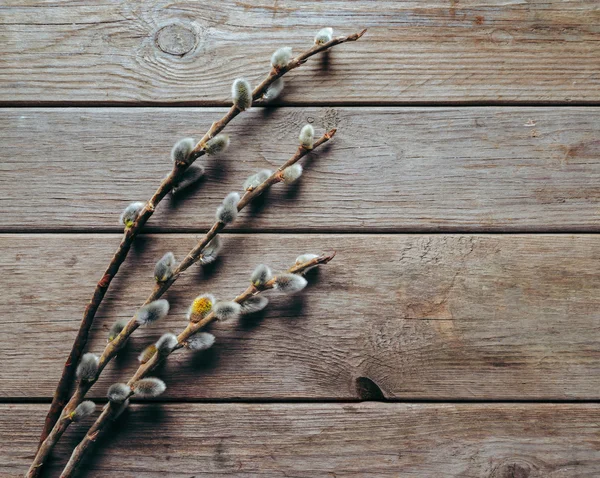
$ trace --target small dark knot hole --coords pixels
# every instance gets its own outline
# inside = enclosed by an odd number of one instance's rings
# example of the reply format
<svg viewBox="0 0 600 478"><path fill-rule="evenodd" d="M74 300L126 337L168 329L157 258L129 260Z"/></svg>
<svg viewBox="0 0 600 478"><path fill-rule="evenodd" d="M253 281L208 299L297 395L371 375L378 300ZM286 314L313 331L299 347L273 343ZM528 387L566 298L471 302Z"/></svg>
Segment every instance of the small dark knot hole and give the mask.
<svg viewBox="0 0 600 478"><path fill-rule="evenodd" d="M380 401L385 400L385 396L379 386L370 379L366 377L358 377L355 382L356 390L357 395L359 400L370 401Z"/></svg>

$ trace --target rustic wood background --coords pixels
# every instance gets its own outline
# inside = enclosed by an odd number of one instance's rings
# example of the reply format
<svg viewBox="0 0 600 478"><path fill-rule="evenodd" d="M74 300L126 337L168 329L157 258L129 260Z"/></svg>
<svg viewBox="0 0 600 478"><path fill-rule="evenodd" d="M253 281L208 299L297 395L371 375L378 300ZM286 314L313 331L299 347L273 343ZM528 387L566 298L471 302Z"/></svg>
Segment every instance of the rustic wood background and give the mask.
<svg viewBox="0 0 600 478"><path fill-rule="evenodd" d="M278 166L293 150L298 130L305 122L339 131L331 144L309 158L305 177L297 187L277 187L225 235L225 253L214 267L188 272L168 294L173 312L163 324L140 330L129 344L128 355L112 364L90 394L101 403L108 385L132 372L131 357L166 329L180 330L190 299L206 290L227 298L245 287L249 271L261 261L283 269L301 252L338 250L337 258L313 276L307 292L291 299L277 298L265 313L242 323L216 325L217 345L204 355L179 355L160 371L170 387L158 403L135 403L87 466L87 477L145 477L431 477L556 478L600 476L600 5L596 0L261 1L113 1L102 2L5 0L0 8L0 131L0 477L21 476L31 461L47 407L87 299L119 240L118 214L129 201L147 199L170 167L168 152L177 138L201 135L228 105L231 80L242 74L254 82L265 75L272 50L285 44L302 50L320 27L331 26L342 35L369 28L362 41L341 46L287 76L287 91L274 107L253 109L229 126L233 146L222 158L203 160L208 178L180 201L165 200L119 274L98 314L90 350L100 350L115 317L130 317L149 291L154 261L169 249L181 257L211 223L218 202L258 168ZM56 476L89 422L72 428L57 449L47 476Z"/></svg>

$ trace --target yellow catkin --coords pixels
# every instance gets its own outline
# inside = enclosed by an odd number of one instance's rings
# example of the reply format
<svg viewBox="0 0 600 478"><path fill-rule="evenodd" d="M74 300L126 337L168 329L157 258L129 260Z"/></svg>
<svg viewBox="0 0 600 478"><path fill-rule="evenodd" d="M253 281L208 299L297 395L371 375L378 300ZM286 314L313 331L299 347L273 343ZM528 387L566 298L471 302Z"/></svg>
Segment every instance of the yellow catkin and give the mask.
<svg viewBox="0 0 600 478"><path fill-rule="evenodd" d="M147 363L155 354L157 350L156 346L153 344L144 349L139 356L139 361L143 364Z"/></svg>
<svg viewBox="0 0 600 478"><path fill-rule="evenodd" d="M192 305L191 316L191 320L198 320L206 316L211 310L213 305L209 298L205 297L200 297L195 299Z"/></svg>

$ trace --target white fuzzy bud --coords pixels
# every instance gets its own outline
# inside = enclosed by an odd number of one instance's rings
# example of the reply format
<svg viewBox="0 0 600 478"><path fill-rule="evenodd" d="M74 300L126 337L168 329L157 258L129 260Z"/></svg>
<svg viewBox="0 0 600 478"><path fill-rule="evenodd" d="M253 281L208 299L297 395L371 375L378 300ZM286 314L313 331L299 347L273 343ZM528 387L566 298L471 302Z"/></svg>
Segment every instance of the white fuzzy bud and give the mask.
<svg viewBox="0 0 600 478"><path fill-rule="evenodd" d="M298 164L293 164L283 170L282 175L282 179L286 184L290 184L294 182L300 178L302 174L303 170L302 166Z"/></svg>
<svg viewBox="0 0 600 478"><path fill-rule="evenodd" d="M299 137L300 145L306 149L313 149L314 145L314 129L312 125L308 124L302 128Z"/></svg>
<svg viewBox="0 0 600 478"><path fill-rule="evenodd" d="M322 29L316 34L315 39L315 44L320 45L327 43L332 40L333 30L331 27L327 27Z"/></svg>
<svg viewBox="0 0 600 478"><path fill-rule="evenodd" d="M263 96L263 100L267 102L271 101L279 97L282 92L284 88L284 82L283 77L280 77L271 84L267 89Z"/></svg>
<svg viewBox="0 0 600 478"><path fill-rule="evenodd" d="M78 380L83 381L89 381L95 379L98 371L99 363L99 357L92 353L87 353L82 356L79 364L76 370L76 376Z"/></svg>
<svg viewBox="0 0 600 478"><path fill-rule="evenodd" d="M251 191L255 189L263 183L267 179L272 175L272 171L267 169L263 169L257 173L247 178L243 185L244 190Z"/></svg>
<svg viewBox="0 0 600 478"><path fill-rule="evenodd" d="M213 334L205 332L200 332L195 334L187 340L186 345L187 348L194 351L200 351L208 349L213 345L215 341L215 337Z"/></svg>
<svg viewBox="0 0 600 478"><path fill-rule="evenodd" d="M139 309L136 315L136 320L141 326L147 325L163 318L168 314L169 308L169 304L167 300L163 299L159 299L148 304L144 306Z"/></svg>
<svg viewBox="0 0 600 478"><path fill-rule="evenodd" d="M232 95L233 103L238 109L242 111L246 110L250 108L252 104L252 89L250 83L246 80L242 78L234 80L232 87Z"/></svg>
<svg viewBox="0 0 600 478"><path fill-rule="evenodd" d="M187 317L189 321L193 322L197 322L208 315L211 311L216 301L215 297L210 294L202 294L195 298L188 310Z"/></svg>
<svg viewBox="0 0 600 478"><path fill-rule="evenodd" d="M305 288L307 284L306 278L296 274L287 274L281 274L275 278L275 289L287 294L291 294L299 291Z"/></svg>
<svg viewBox="0 0 600 478"><path fill-rule="evenodd" d="M193 164L186 169L182 177L179 181L176 186L174 186L171 192L173 195L177 195L197 182L203 177L205 171L203 167L199 165Z"/></svg>
<svg viewBox="0 0 600 478"><path fill-rule="evenodd" d="M273 277L271 269L267 265L261 264L256 267L251 275L250 280L252 284L256 287L263 287Z"/></svg>
<svg viewBox="0 0 600 478"><path fill-rule="evenodd" d="M292 57L292 51L291 47L282 47L274 52L271 58L271 63L273 67L278 68L283 68L288 64Z"/></svg>
<svg viewBox="0 0 600 478"><path fill-rule="evenodd" d="M220 320L230 320L235 319L240 317L241 311L241 307L239 303L233 302L218 302L213 309L215 316Z"/></svg>
<svg viewBox="0 0 600 478"><path fill-rule="evenodd" d="M151 398L156 397L162 394L166 389L166 384L161 380L157 378L144 378L134 383L132 388L135 395L144 398Z"/></svg>
<svg viewBox="0 0 600 478"><path fill-rule="evenodd" d="M230 143L229 136L225 134L219 134L213 138L208 141L205 146L205 150L208 155L215 155L220 153L226 150Z"/></svg>
<svg viewBox="0 0 600 478"><path fill-rule="evenodd" d="M316 254L309 253L305 254L304 254L297 257L295 262L297 266L298 265L302 264L317 258L318 257L320 257ZM303 270L302 274L303 274L316 267L318 266L314 265Z"/></svg>
<svg viewBox="0 0 600 478"><path fill-rule="evenodd" d="M110 328L107 340L108 342L112 342L121 332L125 327L127 325L128 321L127 319L119 319Z"/></svg>
<svg viewBox="0 0 600 478"><path fill-rule="evenodd" d="M123 383L116 383L112 385L108 388L107 396L108 400L112 403L122 403L127 400L131 392L131 388L127 384Z"/></svg>
<svg viewBox="0 0 600 478"><path fill-rule="evenodd" d="M185 138L178 141L173 147L171 153L171 159L175 162L186 163L190 155L196 144L195 140L192 138Z"/></svg>
<svg viewBox="0 0 600 478"><path fill-rule="evenodd" d="M81 402L71 414L71 419L75 422L79 421L86 417L90 415L95 411L96 407L95 403L89 400Z"/></svg>
<svg viewBox="0 0 600 478"><path fill-rule="evenodd" d="M123 211L120 217L120 221L126 228L130 228L135 222L140 213L146 204L142 202L133 202L126 207Z"/></svg>
<svg viewBox="0 0 600 478"><path fill-rule="evenodd" d="M206 265L214 262L217 258L222 246L221 241L219 236L217 235L210 241L202 251L200 261L201 265Z"/></svg>
<svg viewBox="0 0 600 478"><path fill-rule="evenodd" d="M228 194L221 205L217 208L216 217L217 220L225 224L228 224L232 222L237 218L238 212L237 206L240 199L238 192L233 192Z"/></svg>
<svg viewBox="0 0 600 478"><path fill-rule="evenodd" d="M263 296L254 296L244 301L241 305L241 314L246 315L257 312L263 310L267 306L269 302L267 298Z"/></svg>
<svg viewBox="0 0 600 478"><path fill-rule="evenodd" d="M171 278L176 265L176 260L172 252L168 252L156 263L154 273L154 277L157 282L164 282Z"/></svg>
<svg viewBox="0 0 600 478"><path fill-rule="evenodd" d="M166 333L161 336L155 345L158 353L161 354L168 354L173 351L174 348L178 345L178 341L177 336L171 333Z"/></svg>

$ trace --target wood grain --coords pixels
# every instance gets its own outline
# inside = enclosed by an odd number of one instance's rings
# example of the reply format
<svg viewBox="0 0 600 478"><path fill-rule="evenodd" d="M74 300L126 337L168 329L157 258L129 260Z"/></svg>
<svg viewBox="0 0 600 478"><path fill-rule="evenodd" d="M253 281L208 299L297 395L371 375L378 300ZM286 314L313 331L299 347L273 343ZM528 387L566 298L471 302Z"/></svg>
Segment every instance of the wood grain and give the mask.
<svg viewBox="0 0 600 478"><path fill-rule="evenodd" d="M331 26L341 35L369 28L367 36L358 43L336 48L330 56L307 65L291 77L283 101L297 104L446 102L596 102L600 100L599 30L600 14L596 0L522 2L517 0L486 2L473 0L379 1L375 10L370 2L341 0L324 2L288 1L183 1L174 3L163 0L136 2L121 0L100 4L6 0L2 7L0 101L18 104L53 103L187 103L201 105L222 105L228 103L232 79L243 75L255 83L267 73L271 53L280 46L290 46L299 52L311 44L315 33L324 26Z"/></svg>
<svg viewBox="0 0 600 478"><path fill-rule="evenodd" d="M215 324L216 346L205 354L180 353L157 373L170 385L164 400L231 399L357 399L386 397L390 399L559 400L599 399L600 383L600 243L595 235L392 235L226 234L224 256L209 270L190 269L166 295L173 309L165 322L137 331L126 352L116 359L90 394L104 398L108 385L131 376L136 355L166 331L178 332L186 325L185 313L194 296L209 291L226 300L246 288L251 270L262 261L277 270L286 269L299 253L338 250L335 259L310 279L311 285L303 294L290 298L274 296L265 314L242 321ZM99 269L119 238L115 235L38 235L0 235L0 364L0 396L9 399L49 398ZM130 317L149 292L154 262L169 249L180 259L195 242L193 234L148 235L131 254L98 313L89 349L98 353L104 346L108 329L116 317Z"/></svg>
<svg viewBox="0 0 600 478"><path fill-rule="evenodd" d="M259 207L244 212L234 226L239 231L410 231L597 231L600 223L600 108L284 108L252 110L228 127L233 146L224 157L199 161L207 167L207 179L183 199L164 201L148 225L156 231L198 231L212 226L216 207L229 190L240 190L245 178L262 168L276 168L295 151L298 132L306 122L312 122L319 133L336 126L339 132L330 144L304 160L306 175L296 187L275 186ZM0 151L1 231L119 231L118 215L130 201L148 199L172 165L167 156L176 139L204 132L225 110L186 108L141 108L47 109L2 109L0 128L3 132L3 147Z"/></svg>
<svg viewBox="0 0 600 478"><path fill-rule="evenodd" d="M597 404L578 405L504 404L403 404L363 403L359 404L158 404L133 406L114 427L111 440L103 440L85 470L85 477L107 477L116 469L123 478L189 477L193 476L230 477L382 477L593 478L600 474L599 434L600 408ZM0 474L4 477L22 476L35 447L39 425L46 405L0 405L0 443L12 445L0 447ZM59 445L48 476L58 476L59 466L65 463L68 449L73 446L87 424L87 419L85 424L75 424Z"/></svg>

